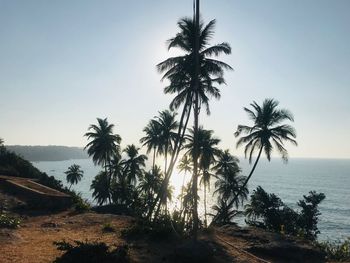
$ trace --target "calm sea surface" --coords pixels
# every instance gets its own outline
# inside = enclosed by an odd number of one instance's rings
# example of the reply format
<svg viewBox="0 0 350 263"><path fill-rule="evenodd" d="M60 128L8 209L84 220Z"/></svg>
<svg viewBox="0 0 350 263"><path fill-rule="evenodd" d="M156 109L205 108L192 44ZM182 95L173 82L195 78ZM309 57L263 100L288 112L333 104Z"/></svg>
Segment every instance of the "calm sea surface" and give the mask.
<svg viewBox="0 0 350 263"><path fill-rule="evenodd" d="M288 205L295 208L298 200L312 190L325 193L326 199L321 203L320 210L322 214L320 217L319 228L321 232L319 236L319 240L329 240L344 239L350 236L350 160L340 159L293 159L289 160L288 164L284 164L280 159L273 159L269 162L263 159L259 163L249 183L250 192L259 185L263 187L267 192L276 194ZM90 159L83 160L77 160L50 162L33 162L35 166L49 175L52 175L66 184L64 171L74 163L80 165L84 172L84 176L81 182L71 188L81 193L83 197L93 203L90 188L91 182L94 176L102 169L93 165ZM174 174L175 180L175 193L179 193L182 180L182 175ZM244 159L241 163L243 171L243 175L247 175L252 167ZM243 219L238 219L239 223L243 223ZM215 189L212 184L211 190ZM214 202L216 198L210 200ZM199 209L203 209L202 204Z"/></svg>

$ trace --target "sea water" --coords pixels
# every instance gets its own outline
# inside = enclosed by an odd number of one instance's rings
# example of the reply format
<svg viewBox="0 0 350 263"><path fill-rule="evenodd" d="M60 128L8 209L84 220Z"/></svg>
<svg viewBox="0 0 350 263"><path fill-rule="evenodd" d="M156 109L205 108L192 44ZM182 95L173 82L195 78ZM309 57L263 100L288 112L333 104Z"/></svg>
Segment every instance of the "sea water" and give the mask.
<svg viewBox="0 0 350 263"><path fill-rule="evenodd" d="M332 240L345 239L350 236L350 160L346 159L304 159L292 158L286 165L279 159L272 159L269 163L265 158L260 161L249 183L250 194L258 186L262 187L269 193L274 193L281 198L284 203L296 209L298 208L296 204L302 197L312 190L324 193L327 197L321 204L319 208L321 213L319 219L320 240ZM62 181L63 185L67 185L64 173L71 164L78 164L84 172L84 177L78 184L71 187L81 193L83 198L87 199L93 203L93 199L91 195L90 185L94 177L102 168L94 166L90 159L84 159L82 160L75 160L51 162L34 162L33 164L42 171ZM247 176L252 166L246 160L241 160L242 174ZM216 198L209 193L207 199L209 208L214 204ZM203 208L202 199L199 205L200 212L203 214ZM179 193L180 185L175 185L175 193ZM242 218L238 219L239 223L245 222ZM174 176L182 176L184 175L174 173ZM213 191L214 186L212 183L211 192Z"/></svg>

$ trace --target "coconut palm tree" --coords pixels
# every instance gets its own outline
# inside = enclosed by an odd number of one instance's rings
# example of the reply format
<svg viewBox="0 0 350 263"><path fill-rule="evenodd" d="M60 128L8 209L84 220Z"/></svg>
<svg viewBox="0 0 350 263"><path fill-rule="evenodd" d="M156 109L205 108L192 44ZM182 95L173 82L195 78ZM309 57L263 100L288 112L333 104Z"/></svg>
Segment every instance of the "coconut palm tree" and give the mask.
<svg viewBox="0 0 350 263"><path fill-rule="evenodd" d="M249 192L247 186L243 186L246 179L246 177L240 175L240 170L228 170L223 174L217 174L218 179L215 183L215 189L214 194L218 195L218 204L221 200L225 200L231 202L232 199L235 198L233 203L231 205L235 205L237 209L241 203L243 205L243 201L247 199L248 193ZM237 198L234 197L239 194Z"/></svg>
<svg viewBox="0 0 350 263"><path fill-rule="evenodd" d="M212 168L216 171L216 175L219 176L223 176L230 171L235 171L240 172L239 161L240 160L236 157L230 154L229 150L227 148L225 151L221 151L219 152L217 157L215 166Z"/></svg>
<svg viewBox="0 0 350 263"><path fill-rule="evenodd" d="M209 97L220 98L220 90L213 85L224 83L223 74L225 69L232 69L229 65L221 61L211 58L223 54L230 54L231 50L229 44L225 43L209 46L209 43L214 33L215 20L210 21L207 25L199 21L199 1L196 1L196 18L192 20L191 18L183 18L178 23L180 31L176 36L168 41L168 48L178 48L184 52L183 55L169 58L157 65L158 70L164 74L162 79L168 79L171 84L164 89L165 93L177 94L170 105L170 109L178 109L183 103L184 105L181 116L177 142L175 144L174 150L166 177L165 184L167 184L178 155L180 148L180 143L186 129L192 105L194 109L194 129L196 134L198 127L198 118L201 106L204 105L208 114L210 113L209 106ZM194 161L193 178L194 182L192 186L195 193L197 192L197 183L198 171L197 156L195 155ZM195 232L198 226L197 199L195 200L194 209L194 218ZM197 194L193 194L196 199Z"/></svg>
<svg viewBox="0 0 350 263"><path fill-rule="evenodd" d="M161 186L161 181L163 176L161 170L159 166L155 165L155 167L151 170L150 171L145 173L143 177L141 178L137 188L138 188L139 192L140 193L145 195L147 200L148 205L151 205L153 202L154 196L159 190Z"/></svg>
<svg viewBox="0 0 350 263"><path fill-rule="evenodd" d="M242 212L237 210L235 210L231 207L233 206L228 206L227 201L228 200L221 199L218 204L213 206L212 209L217 213L215 214L209 214L217 219L216 220L216 221L212 223L219 225L223 225L232 224L232 219L238 215L242 214Z"/></svg>
<svg viewBox="0 0 350 263"><path fill-rule="evenodd" d="M70 184L69 189L70 189L73 184L77 184L82 178L84 173L80 168L82 168L78 165L76 164L72 164L65 173L66 175L66 182Z"/></svg>
<svg viewBox="0 0 350 263"><path fill-rule="evenodd" d="M123 160L122 164L124 165L124 171L123 171L126 176L128 182L134 184L136 183L137 179L140 179L143 175L144 170L143 169L145 166L145 161L147 160L147 156L142 154L139 154L139 148L132 144L127 146L124 150L127 156L127 160Z"/></svg>
<svg viewBox="0 0 350 263"><path fill-rule="evenodd" d="M182 172L184 173L182 185L181 189L180 202L180 206L181 206L180 210L182 210L183 204L183 190L184 192L186 174L187 172L191 172L192 170L192 161L189 155L183 155L179 164L178 167L179 172L182 173Z"/></svg>
<svg viewBox="0 0 350 263"><path fill-rule="evenodd" d="M90 189L93 190L92 197L97 201L99 205L103 205L108 200L111 204L111 183L109 175L104 171L101 171L94 179L91 184Z"/></svg>
<svg viewBox="0 0 350 263"><path fill-rule="evenodd" d="M159 143L159 152L164 155L165 161L164 172L166 175L167 167L167 157L169 152L172 152L177 136L176 129L178 128L178 124L176 120L175 119L176 114L173 112L168 111L170 110L166 110L159 112L159 116L156 117L156 121L160 130Z"/></svg>
<svg viewBox="0 0 350 263"><path fill-rule="evenodd" d="M207 188L210 188L210 181L211 177L216 175L211 173L211 167L215 162L215 157L220 154L220 150L216 147L220 141L220 139L213 137L213 130L205 130L201 125L198 130L197 137L197 145L199 169L202 175L200 183L204 185L204 199L205 221L205 226L207 226L207 222L206 193ZM189 134L187 138L188 143L183 147L187 149L187 154L191 154L194 159L195 145L195 134L194 129L189 129Z"/></svg>
<svg viewBox="0 0 350 263"><path fill-rule="evenodd" d="M153 162L152 169L155 169L155 160L157 152L159 152L160 142L161 131L159 123L156 120L152 119L143 130L146 134L146 136L145 136L140 139L140 143L142 143L142 146L147 146L147 154L151 152L153 149Z"/></svg>
<svg viewBox="0 0 350 263"><path fill-rule="evenodd" d="M249 154L249 162L252 162L253 153L258 152L256 159L252 168L242 187L242 189L246 186L254 171L260 158L262 151L264 151L267 158L270 161L274 147L286 163L288 159L288 153L284 145L284 142L289 142L297 146L295 129L290 125L281 123L288 120L293 122L294 120L292 113L285 109L278 109L279 102L273 99L265 99L261 107L255 101L250 104L253 109L244 108L250 118L253 122L253 126L238 125L235 135L237 137L241 136L237 142L237 148L245 143L245 148L244 152L246 158ZM245 137L241 135L246 134ZM235 200L230 201L234 202Z"/></svg>
<svg viewBox="0 0 350 263"><path fill-rule="evenodd" d="M112 157L107 167L109 173L114 180L119 181L125 176L124 173L124 164L120 154L119 152L113 156Z"/></svg>
<svg viewBox="0 0 350 263"><path fill-rule="evenodd" d="M93 124L89 127L90 132L88 132L84 135L91 141L86 145L84 149L87 149L87 152L90 157L92 156L92 159L95 165L102 165L105 170L106 175L107 173L107 167L113 156L117 155L120 151L120 147L119 145L121 141L121 137L117 134L113 134L114 125L108 123L107 118L103 119L97 118L98 123L97 125Z"/></svg>

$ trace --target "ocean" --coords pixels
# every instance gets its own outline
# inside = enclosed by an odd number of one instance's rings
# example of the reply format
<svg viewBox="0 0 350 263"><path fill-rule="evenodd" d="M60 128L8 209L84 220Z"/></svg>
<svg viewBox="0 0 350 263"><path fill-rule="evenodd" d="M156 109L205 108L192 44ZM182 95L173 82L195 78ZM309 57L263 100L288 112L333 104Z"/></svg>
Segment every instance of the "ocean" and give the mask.
<svg viewBox="0 0 350 263"><path fill-rule="evenodd" d="M249 183L250 194L258 186L263 187L267 192L277 194L282 200L285 203L293 208L297 208L296 203L311 190L324 193L327 197L320 205L319 229L321 232L319 236L319 240L343 240L350 236L350 159L312 159L296 158L290 159L288 163L284 164L281 159L276 158L269 162L265 159L261 159ZM71 188L81 193L83 197L93 203L90 188L91 182L96 174L102 169L93 165L91 159L83 159L81 160L33 162L34 166L50 175L60 180L67 186L64 173L71 164L78 164L84 172L83 180ZM179 194L183 175L174 173L172 181L175 187L175 194ZM247 175L252 168L246 160L241 160L242 174ZM208 208L217 200L208 193ZM243 224L244 220L238 217L238 223ZM202 201L199 206L200 212L203 211ZM215 188L212 184L211 191Z"/></svg>

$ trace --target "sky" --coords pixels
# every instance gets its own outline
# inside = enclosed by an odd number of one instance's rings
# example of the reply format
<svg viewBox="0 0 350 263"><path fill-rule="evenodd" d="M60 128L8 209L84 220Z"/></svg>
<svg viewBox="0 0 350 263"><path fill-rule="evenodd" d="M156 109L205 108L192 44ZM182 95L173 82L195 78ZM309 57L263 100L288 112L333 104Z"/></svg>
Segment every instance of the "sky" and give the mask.
<svg viewBox="0 0 350 263"><path fill-rule="evenodd" d="M87 141L83 135L97 117L106 118L115 125L115 132L122 136L122 146L133 143L139 145L139 140L143 135L142 130L150 119L169 106L172 96L163 94L164 83L155 65L170 56L181 54L177 51L167 51L166 41L178 32L177 21L184 16L192 16L192 0L92 1L85 0L39 1L0 0L0 137L9 145L52 145L85 146ZM212 129L221 140L220 147L231 149L232 154L243 156L243 148L235 149L236 139L233 134L238 124L252 124L243 109L254 101L260 103L266 98L273 98L279 101L281 107L289 109L294 115L298 146L286 144L290 157L335 158L350 158L350 73L350 0L265 0L201 0L201 14L205 22L217 19L216 33L211 43L229 42L233 53L219 58L234 67L234 71L225 73L226 85L221 86L222 97L219 101L211 100L211 115L200 114L200 123L207 129Z"/></svg>

